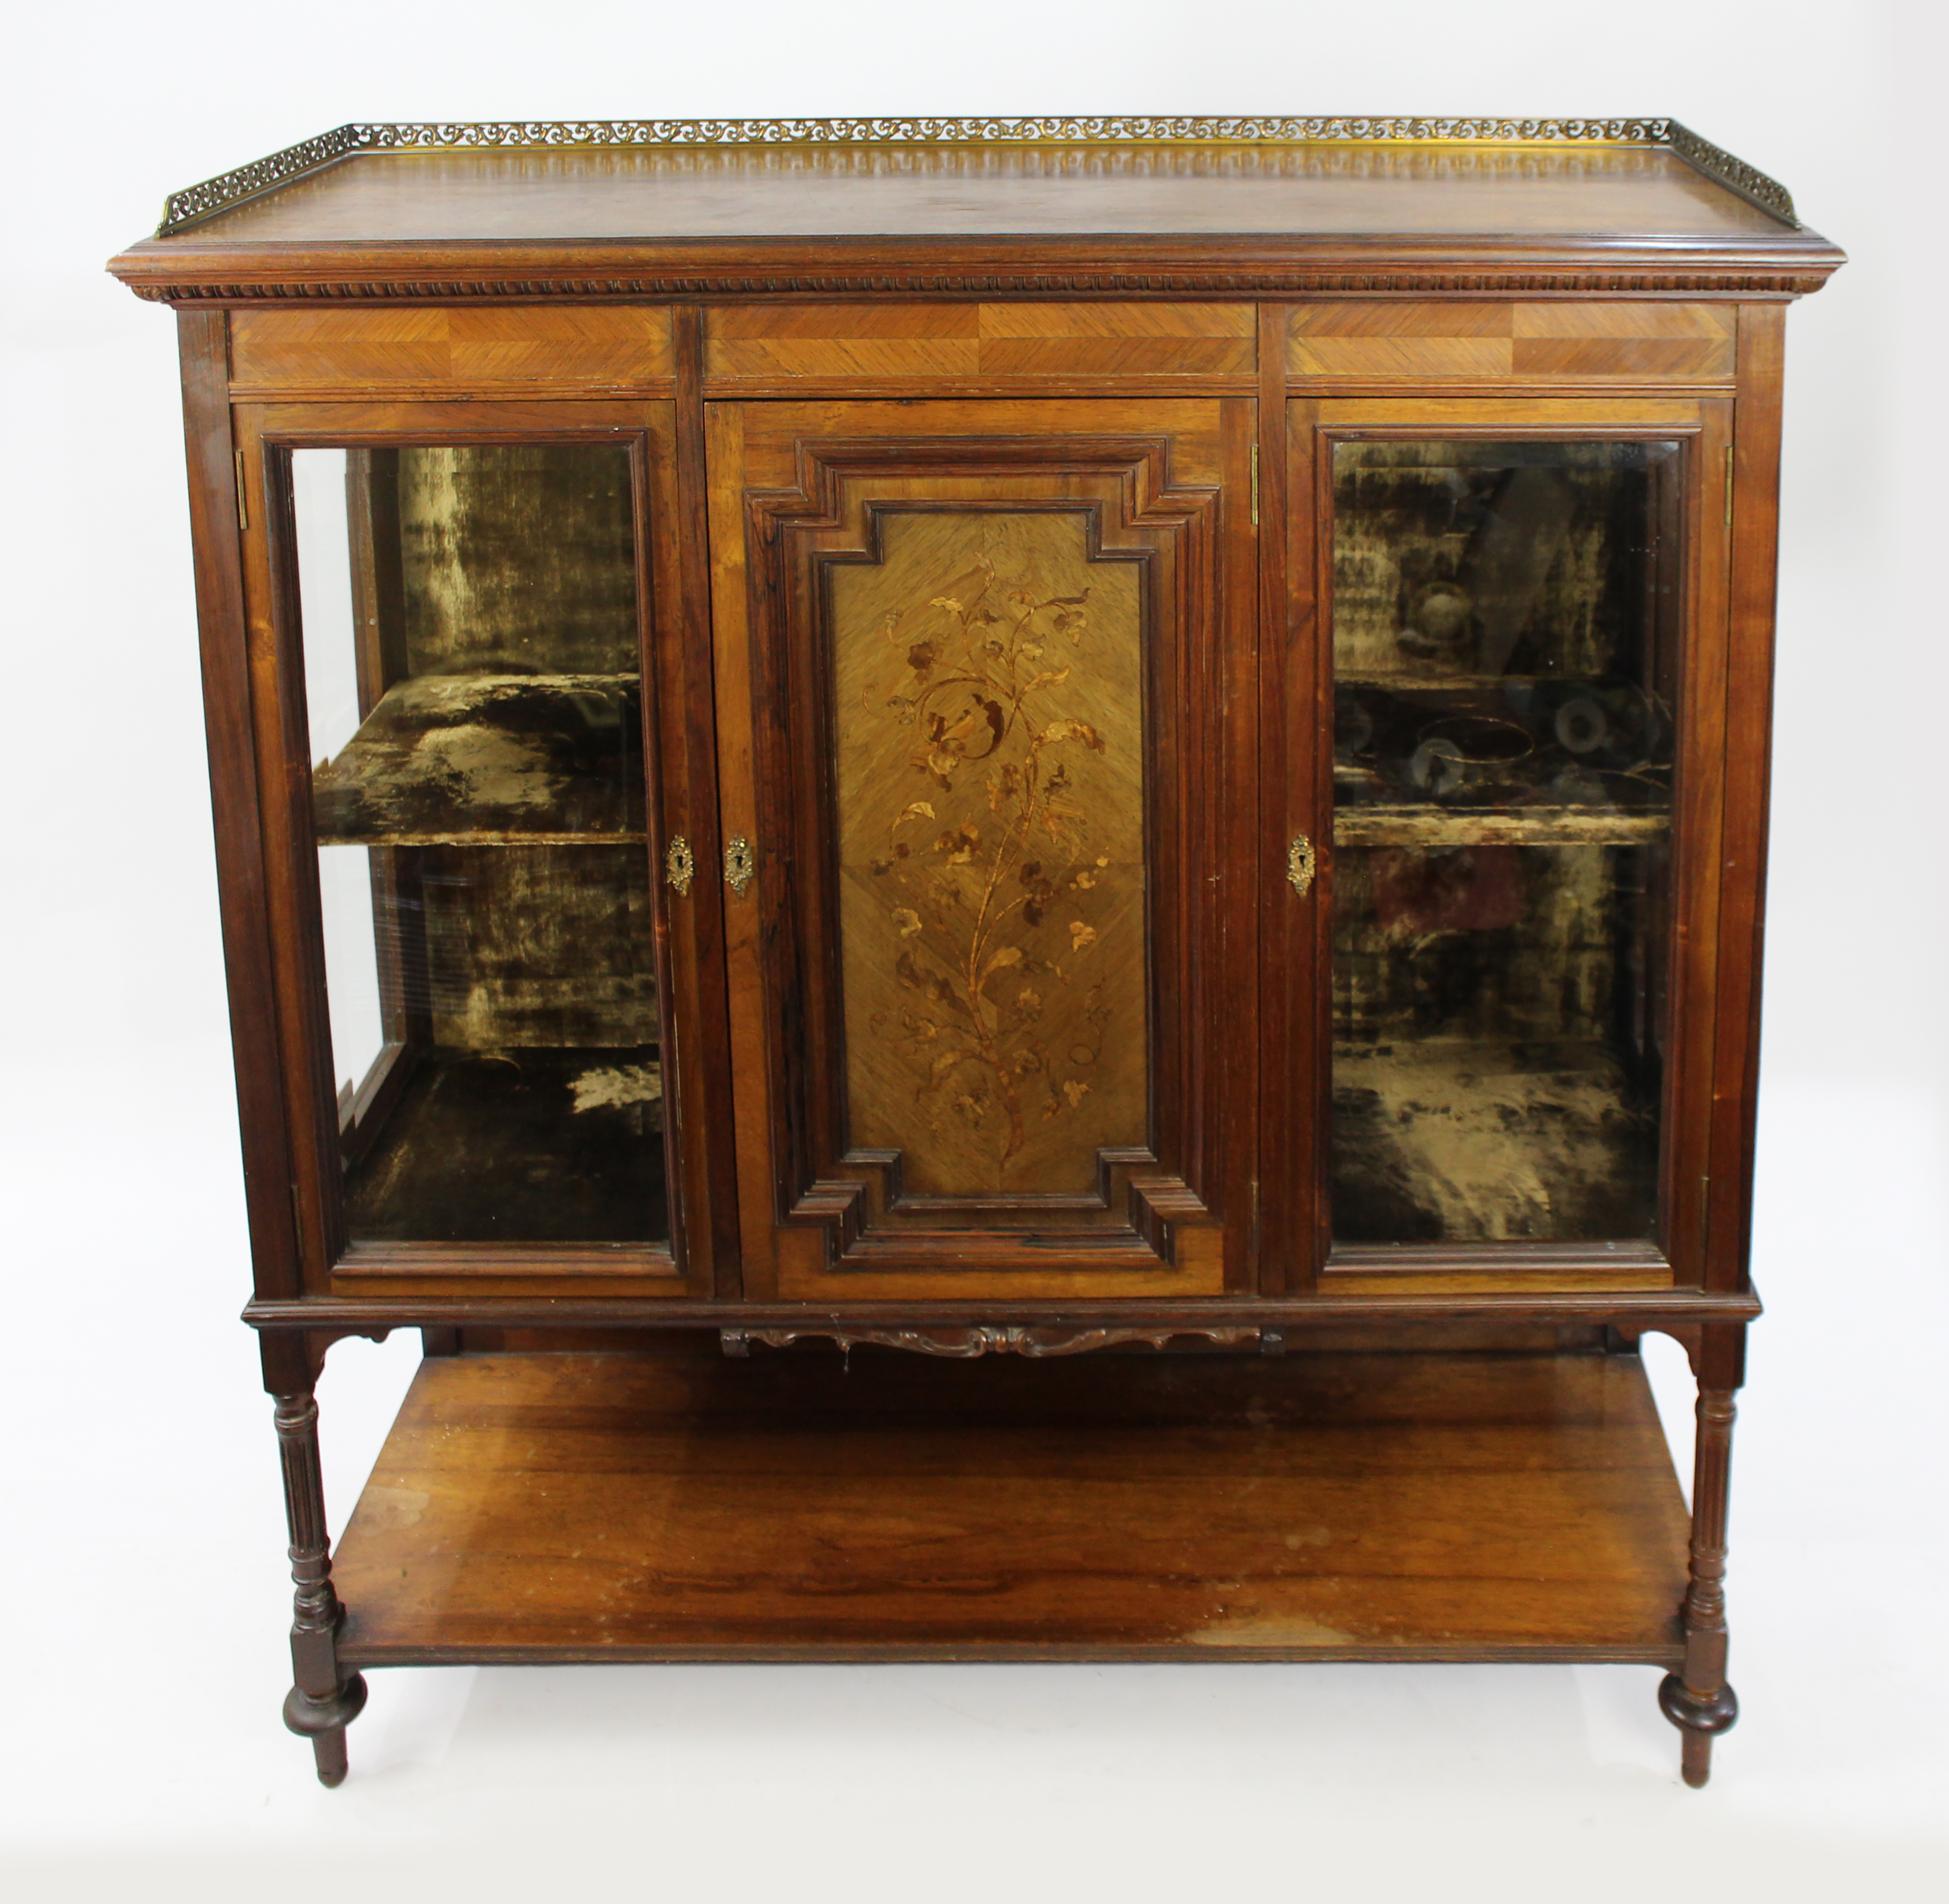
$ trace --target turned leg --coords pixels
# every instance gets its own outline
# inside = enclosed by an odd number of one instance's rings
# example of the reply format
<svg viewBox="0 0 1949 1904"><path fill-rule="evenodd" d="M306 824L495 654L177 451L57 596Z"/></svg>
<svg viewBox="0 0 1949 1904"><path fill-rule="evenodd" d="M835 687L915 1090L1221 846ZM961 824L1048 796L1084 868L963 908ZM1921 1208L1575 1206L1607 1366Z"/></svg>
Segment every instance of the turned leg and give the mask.
<svg viewBox="0 0 1949 1904"><path fill-rule="evenodd" d="M294 1732L312 1738L319 1780L329 1788L341 1783L347 1769L345 1728L364 1707L367 1689L362 1676L342 1669L336 1657L336 1642L343 1615L333 1587L316 1428L317 1409L312 1393L304 1391L274 1397L290 1535L295 1613L291 1638L294 1683L284 1707L284 1722Z"/></svg>
<svg viewBox="0 0 1949 1904"><path fill-rule="evenodd" d="M1728 1636L1724 1596L1730 1461L1736 1405L1733 1387L1707 1387L1702 1381L1696 1409L1697 1427L1689 1586L1682 1607L1686 1648L1682 1673L1668 1674L1659 1689L1660 1708L1682 1733L1682 1774L1687 1785L1702 1788L1709 1778L1712 1739L1736 1723L1738 1702L1727 1679Z"/></svg>

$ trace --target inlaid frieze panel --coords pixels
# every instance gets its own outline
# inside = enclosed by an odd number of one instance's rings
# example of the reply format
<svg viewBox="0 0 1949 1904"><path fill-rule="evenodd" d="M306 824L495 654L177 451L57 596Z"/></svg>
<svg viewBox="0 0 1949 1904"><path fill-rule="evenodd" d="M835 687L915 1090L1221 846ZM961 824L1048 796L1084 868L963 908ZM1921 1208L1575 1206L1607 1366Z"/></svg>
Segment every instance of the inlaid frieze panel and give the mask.
<svg viewBox="0 0 1949 1904"><path fill-rule="evenodd" d="M1309 382L1399 384L1495 378L1542 382L1711 384L1730 380L1735 368L1736 308L1706 303L1600 301L1435 303L1346 301L1296 305L1291 312L1287 357L1289 376Z"/></svg>
<svg viewBox="0 0 1949 1904"><path fill-rule="evenodd" d="M578 387L593 391L662 384L673 375L671 314L666 306L521 306L490 308L433 306L239 311L231 324L232 384L240 394L341 390L371 394Z"/></svg>
<svg viewBox="0 0 1949 1904"><path fill-rule="evenodd" d="M706 374L716 387L810 381L868 385L919 378L1014 386L1076 380L1162 380L1172 382L1250 375L1256 366L1256 309L1251 303L997 303L767 304L714 309L707 312Z"/></svg>

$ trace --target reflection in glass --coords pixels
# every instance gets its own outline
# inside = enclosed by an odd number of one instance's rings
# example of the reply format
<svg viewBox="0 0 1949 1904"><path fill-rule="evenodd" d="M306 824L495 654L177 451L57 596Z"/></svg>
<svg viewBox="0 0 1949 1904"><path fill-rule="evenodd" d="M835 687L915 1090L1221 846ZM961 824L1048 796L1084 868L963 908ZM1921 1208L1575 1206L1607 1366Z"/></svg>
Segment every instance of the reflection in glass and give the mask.
<svg viewBox="0 0 1949 1904"><path fill-rule="evenodd" d="M350 1239L490 1241L657 1241L667 1238L660 1049L645 828L635 551L627 452L604 445L294 452L292 486L327 981Z"/></svg>
<svg viewBox="0 0 1949 1904"><path fill-rule="evenodd" d="M1341 443L1334 462L1335 778L1333 1233L1344 1242L1646 1238L1655 1226L1680 569L1678 444L1666 442L1413 442Z"/></svg>

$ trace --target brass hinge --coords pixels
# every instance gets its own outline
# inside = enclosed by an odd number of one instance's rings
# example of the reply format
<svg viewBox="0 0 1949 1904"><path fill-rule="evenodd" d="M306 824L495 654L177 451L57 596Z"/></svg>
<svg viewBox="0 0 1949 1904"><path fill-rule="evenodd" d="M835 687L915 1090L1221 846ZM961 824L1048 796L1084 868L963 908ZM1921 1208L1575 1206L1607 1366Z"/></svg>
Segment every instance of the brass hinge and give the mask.
<svg viewBox="0 0 1949 1904"><path fill-rule="evenodd" d="M250 529L247 500L244 454L241 448L234 452L236 504L239 530L247 533Z"/></svg>
<svg viewBox="0 0 1949 1904"><path fill-rule="evenodd" d="M1260 1253L1260 1187L1259 1180L1254 1179L1250 1184L1249 1210L1249 1255L1255 1263Z"/></svg>
<svg viewBox="0 0 1949 1904"><path fill-rule="evenodd" d="M1251 449L1251 522L1255 528L1260 523L1260 448L1255 443Z"/></svg>
<svg viewBox="0 0 1949 1904"><path fill-rule="evenodd" d="M1724 525L1730 527L1733 520L1734 466L1734 451L1733 445L1728 444L1725 450Z"/></svg>

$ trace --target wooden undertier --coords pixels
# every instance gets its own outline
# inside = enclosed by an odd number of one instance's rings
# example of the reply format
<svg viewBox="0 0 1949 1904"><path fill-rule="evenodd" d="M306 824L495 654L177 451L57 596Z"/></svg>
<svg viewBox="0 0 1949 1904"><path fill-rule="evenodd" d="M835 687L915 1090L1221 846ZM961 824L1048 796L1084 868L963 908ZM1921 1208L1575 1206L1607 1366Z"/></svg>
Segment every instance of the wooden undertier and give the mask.
<svg viewBox="0 0 1949 1904"><path fill-rule="evenodd" d="M339 1654L350 1665L598 1660L1377 1659L1677 1662L1689 1524L1640 1364L1635 1356L1560 1353L1103 1354L1049 1363L1005 1358L946 1363L889 1351L785 1351L731 1360L709 1352L483 1353L424 1362L340 1544L334 1570L348 1615Z"/></svg>

